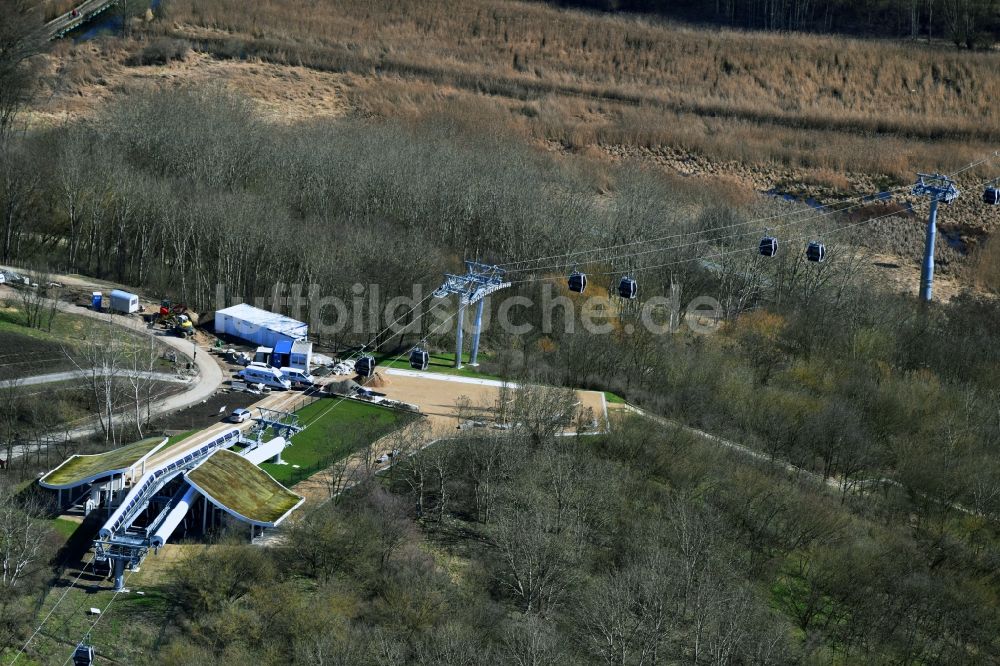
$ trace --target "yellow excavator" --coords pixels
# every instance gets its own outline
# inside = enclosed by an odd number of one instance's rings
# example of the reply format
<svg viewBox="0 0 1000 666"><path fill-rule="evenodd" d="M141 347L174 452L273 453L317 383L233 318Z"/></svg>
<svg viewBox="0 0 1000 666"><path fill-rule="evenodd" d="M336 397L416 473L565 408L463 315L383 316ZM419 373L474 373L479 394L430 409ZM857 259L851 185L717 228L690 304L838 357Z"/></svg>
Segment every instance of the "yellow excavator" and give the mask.
<svg viewBox="0 0 1000 666"><path fill-rule="evenodd" d="M171 331L179 337L189 337L193 336L195 331L191 313L189 313L186 304L173 304L168 300L162 300L159 312L160 324L166 329Z"/></svg>
<svg viewBox="0 0 1000 666"><path fill-rule="evenodd" d="M189 337L193 336L195 331L193 322L188 314L179 314L175 316L173 326L173 332L180 337Z"/></svg>

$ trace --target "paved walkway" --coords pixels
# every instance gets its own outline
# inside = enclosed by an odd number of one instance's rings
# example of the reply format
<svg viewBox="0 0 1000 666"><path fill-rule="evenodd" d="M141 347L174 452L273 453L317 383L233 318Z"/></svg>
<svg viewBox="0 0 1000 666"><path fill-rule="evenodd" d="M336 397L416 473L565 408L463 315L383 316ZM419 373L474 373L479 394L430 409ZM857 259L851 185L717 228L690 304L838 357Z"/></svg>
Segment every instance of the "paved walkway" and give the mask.
<svg viewBox="0 0 1000 666"><path fill-rule="evenodd" d="M0 380L0 388L7 388L38 385L87 378L93 375L93 370L73 370L7 380ZM134 371L118 369L114 372L115 376L126 378L135 377L154 380L159 382L189 384L194 380L190 377L181 377L175 374L143 371ZM106 369L101 369L97 371L102 376L110 372Z"/></svg>
<svg viewBox="0 0 1000 666"><path fill-rule="evenodd" d="M498 387L506 386L512 389L518 388L518 384L514 382L505 382L500 380L486 379L441 373L393 368L379 368L378 372L390 375L459 383L483 386Z"/></svg>
<svg viewBox="0 0 1000 666"><path fill-rule="evenodd" d="M152 406L150 412L153 417L174 412L204 401L215 394L225 379L223 368L208 350L198 348L190 339L179 338L163 330L147 327L139 316L114 315L95 311L72 304L59 301L55 304L58 311L113 323L116 326L130 330L139 335L152 337L188 358L192 358L199 376L191 380L186 390L167 396ZM71 429L69 433L59 432L60 437L67 435L71 440L101 432L100 422L96 418L91 423ZM0 298L16 298L16 292L9 286L0 286ZM15 451L14 458L21 452Z"/></svg>

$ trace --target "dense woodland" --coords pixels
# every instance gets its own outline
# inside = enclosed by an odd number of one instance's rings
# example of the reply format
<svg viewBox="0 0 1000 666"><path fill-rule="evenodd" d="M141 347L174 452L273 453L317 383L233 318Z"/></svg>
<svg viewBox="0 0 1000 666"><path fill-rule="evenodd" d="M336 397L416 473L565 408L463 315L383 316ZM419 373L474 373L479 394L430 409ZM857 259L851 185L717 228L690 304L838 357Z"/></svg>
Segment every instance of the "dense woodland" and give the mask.
<svg viewBox="0 0 1000 666"><path fill-rule="evenodd" d="M775 664L812 662L983 663L998 657L994 566L994 532L984 521L919 510L912 522L907 501L878 492L841 498L814 480L713 447L686 433L637 418L620 422L609 437L555 437L538 426L573 398L552 389L513 400L515 405L546 405L507 415L531 424L519 433L466 436L428 449L295 524L284 547L265 549L231 543L195 553L175 568L169 590L185 618L159 658L165 664L257 662L327 664L658 664Z"/></svg>
<svg viewBox="0 0 1000 666"><path fill-rule="evenodd" d="M689 231L688 240L636 258L606 253L593 263L591 293L601 293L626 269L640 274L642 300L681 288L682 299L711 294L724 306L724 320L716 335L652 334L616 310L611 334L565 331L572 312L561 308L547 333L538 308L517 311L536 331L516 337L493 328L484 335L485 371L553 386L610 389L662 419L623 418L607 437L555 437L552 425L567 417L567 397L558 387L519 395L508 418L523 427L441 442L304 517L275 549L244 546L225 538L174 569L166 592L177 605L163 620L165 640L149 662L213 664L736 663L989 663L999 660L1000 463L994 454L1000 437L1000 315L994 298L969 295L926 307L872 284L839 217L797 226L785 217L789 237L828 234L830 258L820 266L807 263L797 247L767 263L753 252L760 229L734 235L736 223L799 210L756 200L742 202L651 169L544 154L462 108L426 121L355 119L275 125L262 121L246 100L213 88L134 92L93 117L26 133L0 132L0 261L108 278L209 311L224 296L267 299L276 282L306 284L350 302L355 284L378 285L382 303L420 283L431 288L465 256L507 262ZM43 508L0 492L0 546L31 555L20 576L3 576L2 643L20 643L33 630L32 595L45 579L54 547L37 519ZM510 292L543 301L542 289L566 277L539 261ZM422 319L407 340L380 340L380 352L396 351L430 333L433 346L451 346L447 327L433 332ZM757 458L734 451L680 426L699 428L759 452ZM337 346L364 343L370 333L346 332L323 343Z"/></svg>
<svg viewBox="0 0 1000 666"><path fill-rule="evenodd" d="M558 4L608 11L639 12L689 20L715 22L730 26L754 29L835 32L884 36L950 40L958 46L973 48L991 46L1000 36L1000 5L994 0L689 0L678 2L665 2L661 0L559 0Z"/></svg>

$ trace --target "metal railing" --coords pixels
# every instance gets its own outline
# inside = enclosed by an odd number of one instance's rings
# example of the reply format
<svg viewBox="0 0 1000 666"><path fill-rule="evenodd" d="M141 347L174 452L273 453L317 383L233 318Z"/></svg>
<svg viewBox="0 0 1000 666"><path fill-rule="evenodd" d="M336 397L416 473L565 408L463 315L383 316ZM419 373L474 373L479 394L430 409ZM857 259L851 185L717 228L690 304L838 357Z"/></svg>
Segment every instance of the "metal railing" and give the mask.
<svg viewBox="0 0 1000 666"><path fill-rule="evenodd" d="M176 475L200 461L220 448L227 447L240 436L240 431L233 429L203 445L196 450L174 460L157 470L147 473L133 489L129 492L126 503L119 507L99 532L101 539L108 539L115 535L132 521L152 495Z"/></svg>

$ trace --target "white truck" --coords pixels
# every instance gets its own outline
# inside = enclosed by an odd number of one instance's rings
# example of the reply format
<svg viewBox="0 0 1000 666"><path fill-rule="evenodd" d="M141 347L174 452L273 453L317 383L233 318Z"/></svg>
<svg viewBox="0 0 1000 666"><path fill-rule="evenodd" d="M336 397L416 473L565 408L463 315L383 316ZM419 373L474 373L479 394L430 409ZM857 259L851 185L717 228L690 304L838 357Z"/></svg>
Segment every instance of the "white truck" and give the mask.
<svg viewBox="0 0 1000 666"><path fill-rule="evenodd" d="M261 363L252 363L236 374L249 383L258 383L271 388L282 390L289 390L292 385L291 381L283 376L279 370Z"/></svg>
<svg viewBox="0 0 1000 666"><path fill-rule="evenodd" d="M312 387L315 383L315 377L311 374L300 369L289 367L284 367L279 370L283 377L291 381L294 386L306 388Z"/></svg>

